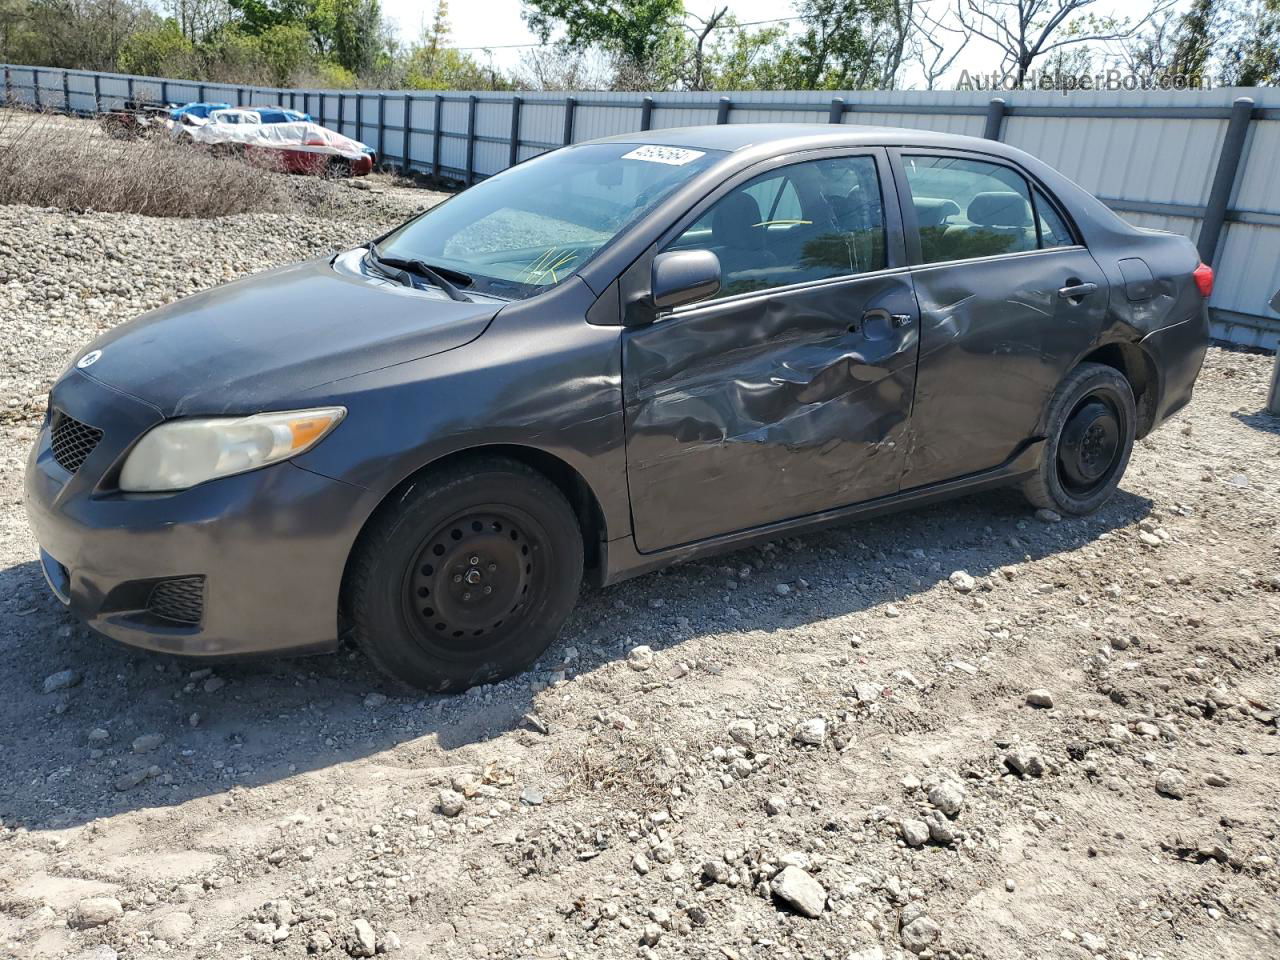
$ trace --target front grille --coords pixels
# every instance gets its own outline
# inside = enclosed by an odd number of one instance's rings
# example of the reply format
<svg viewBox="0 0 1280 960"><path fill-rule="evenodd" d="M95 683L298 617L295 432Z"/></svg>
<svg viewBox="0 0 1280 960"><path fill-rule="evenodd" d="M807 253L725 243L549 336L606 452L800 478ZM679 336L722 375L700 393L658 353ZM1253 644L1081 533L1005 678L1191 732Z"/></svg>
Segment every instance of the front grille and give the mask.
<svg viewBox="0 0 1280 960"><path fill-rule="evenodd" d="M52 453L55 460L62 468L70 473L75 473L99 443L103 435L101 430L83 423L55 409L52 414Z"/></svg>
<svg viewBox="0 0 1280 960"><path fill-rule="evenodd" d="M182 624L200 624L203 613L204 587L205 579L203 575L165 580L158 583L152 588L147 604L147 611L155 616Z"/></svg>

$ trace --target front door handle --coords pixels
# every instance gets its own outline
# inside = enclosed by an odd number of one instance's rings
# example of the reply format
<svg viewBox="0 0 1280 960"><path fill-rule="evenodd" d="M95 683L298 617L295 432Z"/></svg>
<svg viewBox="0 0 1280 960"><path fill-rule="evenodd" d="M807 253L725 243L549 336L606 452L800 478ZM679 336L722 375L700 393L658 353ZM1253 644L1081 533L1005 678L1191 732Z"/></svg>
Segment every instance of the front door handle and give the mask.
<svg viewBox="0 0 1280 960"><path fill-rule="evenodd" d="M866 311L862 316L863 325L872 320L881 320L887 322L892 328L899 329L910 325L914 319L911 314L902 313L892 314L882 308L874 308ZM852 333L857 331L856 325L849 328Z"/></svg>
<svg viewBox="0 0 1280 960"><path fill-rule="evenodd" d="M1077 299L1093 293L1098 290L1098 285L1092 282L1074 283L1060 288L1058 292L1059 297L1065 299Z"/></svg>

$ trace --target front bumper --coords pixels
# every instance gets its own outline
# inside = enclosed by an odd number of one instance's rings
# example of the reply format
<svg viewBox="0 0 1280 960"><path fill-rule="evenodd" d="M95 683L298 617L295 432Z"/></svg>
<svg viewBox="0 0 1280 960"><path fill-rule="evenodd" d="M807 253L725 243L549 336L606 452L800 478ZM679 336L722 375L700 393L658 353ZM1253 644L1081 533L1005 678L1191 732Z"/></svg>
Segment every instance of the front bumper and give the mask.
<svg viewBox="0 0 1280 960"><path fill-rule="evenodd" d="M136 439L161 418L155 409L75 371L56 386L50 403L67 415L103 430L102 440L74 474L57 464L51 449L50 423L44 425L28 460L25 489L26 514L41 549L41 562L53 593L90 628L124 644L176 654L214 656L324 652L336 648L338 600L344 565L358 526L351 523L362 490L285 463L203 484L179 493L160 495L123 494L110 488L109 480ZM176 582L199 585L192 599L198 620L177 620L155 614L155 587Z"/></svg>

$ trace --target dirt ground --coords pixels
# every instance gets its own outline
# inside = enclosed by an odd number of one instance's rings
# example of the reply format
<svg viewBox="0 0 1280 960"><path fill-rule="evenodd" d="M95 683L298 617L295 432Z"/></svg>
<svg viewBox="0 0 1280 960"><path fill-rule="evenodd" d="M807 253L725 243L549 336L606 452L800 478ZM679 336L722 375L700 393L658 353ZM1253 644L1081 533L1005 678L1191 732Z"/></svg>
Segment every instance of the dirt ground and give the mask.
<svg viewBox="0 0 1280 960"><path fill-rule="evenodd" d="M86 634L47 593L22 512L22 474L53 360L22 365L0 435L0 952L19 958L268 957L546 958L681 957L735 960L872 960L902 955L990 958L1280 958L1280 737L1280 421L1261 412L1272 358L1212 349L1191 407L1138 446L1120 494L1094 518L1041 522L1014 491L991 493L687 565L584 596L561 639L529 674L457 697L412 697L386 686L359 655L210 667L133 652ZM44 324L60 358L119 316L112 279L84 315L61 297L11 295L0 323L35 338ZM167 234L236 250L237 219L165 225ZM150 303L192 285L167 273L129 285L126 296ZM80 215L73 238L120 231L120 220ZM10 265L0 290L38 280ZM79 261L87 283L115 259ZM58 242L62 214L41 210Z"/></svg>

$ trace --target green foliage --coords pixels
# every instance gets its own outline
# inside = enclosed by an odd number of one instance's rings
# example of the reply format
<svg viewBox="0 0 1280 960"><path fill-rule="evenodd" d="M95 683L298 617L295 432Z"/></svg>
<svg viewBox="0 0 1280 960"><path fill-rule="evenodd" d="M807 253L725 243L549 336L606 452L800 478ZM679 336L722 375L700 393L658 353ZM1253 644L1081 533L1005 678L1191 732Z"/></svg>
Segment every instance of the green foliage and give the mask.
<svg viewBox="0 0 1280 960"><path fill-rule="evenodd" d="M332 57L339 64L348 70L358 74L366 72L373 67L380 50L382 18L378 0L328 0L332 5L333 14Z"/></svg>
<svg viewBox="0 0 1280 960"><path fill-rule="evenodd" d="M901 56L901 37L893 37L889 28L899 8L892 0L797 0L796 9L804 25L803 33L790 44L779 62L782 82L792 89L861 89L883 84L886 79L891 82L896 63L891 71L886 70L885 59L893 55L893 42L899 42L897 53Z"/></svg>
<svg viewBox="0 0 1280 960"><path fill-rule="evenodd" d="M595 46L621 58L629 67L649 67L670 54L674 35L679 35L684 14L683 0L635 0L619 3L608 0L526 0L523 16L530 28L546 43L557 28L564 29L566 47L580 51Z"/></svg>
<svg viewBox="0 0 1280 960"><path fill-rule="evenodd" d="M119 66L122 72L153 76L181 75L190 64L194 48L190 40L181 32L175 20L164 20L158 27L137 32L126 40L119 54Z"/></svg>
<svg viewBox="0 0 1280 960"><path fill-rule="evenodd" d="M288 86L292 80L312 59L311 39L308 30L300 23L276 25L264 31L258 39L263 59L267 68L271 84L277 86Z"/></svg>
<svg viewBox="0 0 1280 960"><path fill-rule="evenodd" d="M1280 0L1256 0L1237 7L1232 18L1236 25L1236 33L1229 39L1224 56L1224 81L1239 86L1269 86L1280 85Z"/></svg>
<svg viewBox="0 0 1280 960"><path fill-rule="evenodd" d="M338 64L328 61L319 61L313 65L311 72L314 81L311 85L326 89L356 89L359 84L359 79L355 74Z"/></svg>

